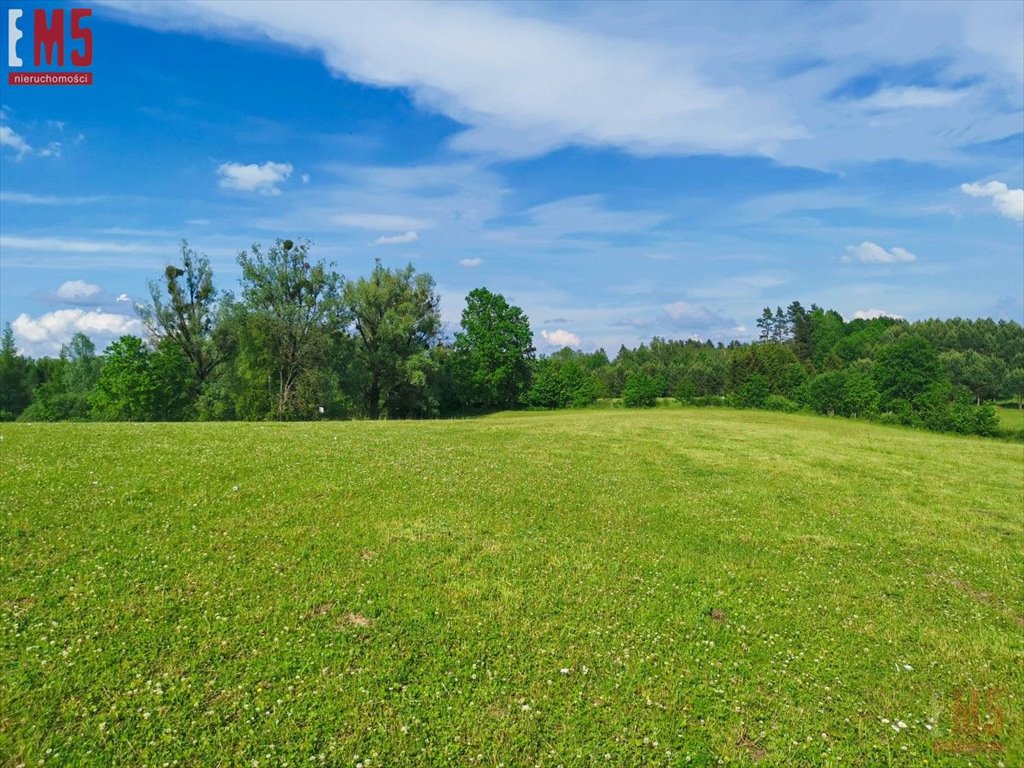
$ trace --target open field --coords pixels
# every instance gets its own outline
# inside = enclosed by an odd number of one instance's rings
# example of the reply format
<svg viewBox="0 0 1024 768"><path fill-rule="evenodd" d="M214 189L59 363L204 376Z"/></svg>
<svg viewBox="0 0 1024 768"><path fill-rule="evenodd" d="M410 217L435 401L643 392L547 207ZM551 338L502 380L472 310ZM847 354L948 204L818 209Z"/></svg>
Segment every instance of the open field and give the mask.
<svg viewBox="0 0 1024 768"><path fill-rule="evenodd" d="M999 407L997 410L1000 428L1002 430L1013 432L1024 432L1024 411L1016 408L1011 408Z"/></svg>
<svg viewBox="0 0 1024 768"><path fill-rule="evenodd" d="M414 765L924 765L1022 765L1024 749L1024 445L945 436L840 420L745 411L682 408L499 415L473 421L287 424L0 425L0 766L77 765L409 766Z"/></svg>

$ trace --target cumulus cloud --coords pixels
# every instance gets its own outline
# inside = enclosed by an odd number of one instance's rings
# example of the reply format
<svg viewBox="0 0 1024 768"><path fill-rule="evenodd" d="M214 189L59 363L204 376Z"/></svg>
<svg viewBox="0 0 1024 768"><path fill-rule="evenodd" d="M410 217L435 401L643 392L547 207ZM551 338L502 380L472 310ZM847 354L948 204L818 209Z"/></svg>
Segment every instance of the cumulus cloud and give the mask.
<svg viewBox="0 0 1024 768"><path fill-rule="evenodd" d="M961 184L961 192L973 197L986 197L991 198L994 208L1002 215L1016 221L1024 221L1024 189L1010 189L1005 183L997 181L992 181L985 183L978 182Z"/></svg>
<svg viewBox="0 0 1024 768"><path fill-rule="evenodd" d="M579 348L581 345L581 340L579 336L569 331L562 329L558 329L551 332L544 330L540 331L543 340L548 346L560 349L566 347Z"/></svg>
<svg viewBox="0 0 1024 768"><path fill-rule="evenodd" d="M131 297L125 293L120 293L116 298L116 303L126 303L131 302Z"/></svg>
<svg viewBox="0 0 1024 768"><path fill-rule="evenodd" d="M417 231L411 230L401 234L390 236L382 236L377 238L374 243L379 245L400 244L414 242L419 239Z"/></svg>
<svg viewBox="0 0 1024 768"><path fill-rule="evenodd" d="M32 148L23 137L8 126L4 125L0 125L0 147L7 147L12 149L16 154L16 159L20 159L26 155L32 153Z"/></svg>
<svg viewBox="0 0 1024 768"><path fill-rule="evenodd" d="M138 319L125 315L105 312L100 310L62 309L33 318L25 313L20 314L11 325L20 349L32 355L57 355L62 345L68 342L77 331L96 339L107 341L125 334L142 335L144 327Z"/></svg>
<svg viewBox="0 0 1024 768"><path fill-rule="evenodd" d="M459 265L464 267L471 268L477 267L483 263L482 259L478 257L474 257L470 258L465 258L458 261Z"/></svg>
<svg viewBox="0 0 1024 768"><path fill-rule="evenodd" d="M69 301L76 301L95 296L100 293L101 288L97 285L78 279L79 280L66 281L59 286L56 293L59 298Z"/></svg>
<svg viewBox="0 0 1024 768"><path fill-rule="evenodd" d="M918 259L916 255L901 247L894 247L888 250L877 244L869 241L865 241L858 245L847 246L847 254L842 257L842 261L847 263L855 261L866 263L885 263L912 262Z"/></svg>
<svg viewBox="0 0 1024 768"><path fill-rule="evenodd" d="M862 319L866 320L875 319L881 317L888 317L896 319L903 319L902 316L885 310L874 308L856 311L852 314L854 319Z"/></svg>
<svg viewBox="0 0 1024 768"><path fill-rule="evenodd" d="M220 179L219 184L221 188L252 192L258 192L265 195L279 195L280 191L277 186L291 175L294 167L289 163L280 163L269 161L262 164L243 164L231 162L222 164L217 168Z"/></svg>

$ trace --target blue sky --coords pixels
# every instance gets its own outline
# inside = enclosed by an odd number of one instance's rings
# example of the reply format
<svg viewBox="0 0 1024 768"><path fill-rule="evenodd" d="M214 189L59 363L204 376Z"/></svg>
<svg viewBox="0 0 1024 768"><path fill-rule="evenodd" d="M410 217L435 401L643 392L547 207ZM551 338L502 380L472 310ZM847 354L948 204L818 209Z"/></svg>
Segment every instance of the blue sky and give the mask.
<svg viewBox="0 0 1024 768"><path fill-rule="evenodd" d="M305 237L346 276L366 275L378 257L388 266L410 262L436 279L449 332L456 328L466 292L483 284L525 308L542 353L565 345L614 350L655 336L751 339L761 307L814 302L852 316L886 313L908 318L973 316L1024 320L1024 5L1017 3L506 4L265 2L93 2L94 86L37 87L0 84L0 320L12 323L22 351L52 355L78 329L102 346L119 333L140 331L132 307L185 239L212 258L218 288L236 289L236 252L256 241ZM11 6L32 10L40 3L3 0L3 23Z"/></svg>

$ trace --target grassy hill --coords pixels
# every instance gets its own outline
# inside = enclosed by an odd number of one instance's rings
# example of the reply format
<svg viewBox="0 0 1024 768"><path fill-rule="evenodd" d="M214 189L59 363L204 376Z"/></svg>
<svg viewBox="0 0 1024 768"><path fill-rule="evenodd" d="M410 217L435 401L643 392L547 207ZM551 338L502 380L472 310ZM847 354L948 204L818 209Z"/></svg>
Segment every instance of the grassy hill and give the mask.
<svg viewBox="0 0 1024 768"><path fill-rule="evenodd" d="M842 420L713 409L515 414L451 422L244 424L0 425L0 765L476 766L833 765L1020 765L1024 750L1024 445L944 436Z"/></svg>

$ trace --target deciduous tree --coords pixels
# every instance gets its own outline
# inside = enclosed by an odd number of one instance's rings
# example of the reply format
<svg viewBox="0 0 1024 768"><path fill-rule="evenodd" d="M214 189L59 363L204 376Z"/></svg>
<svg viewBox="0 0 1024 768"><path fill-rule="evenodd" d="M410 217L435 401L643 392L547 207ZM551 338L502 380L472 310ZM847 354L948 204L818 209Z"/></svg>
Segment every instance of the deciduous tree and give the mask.
<svg viewBox="0 0 1024 768"><path fill-rule="evenodd" d="M409 388L426 387L424 355L440 331L439 298L435 291L433 278L427 273L417 274L411 264L402 269L386 269L378 260L370 277L346 282L344 289L344 304L350 314L355 332L355 356L365 369L367 380L363 395L367 413L373 419L379 418L382 405L389 416L401 415L402 403Z"/></svg>
<svg viewBox="0 0 1024 768"><path fill-rule="evenodd" d="M455 347L460 359L463 374L469 385L471 404L478 407L513 407L528 384L530 371L530 361L535 357L529 320L520 308L509 304L501 294L492 293L485 288L477 288L468 293L461 323L463 330L456 334Z"/></svg>

